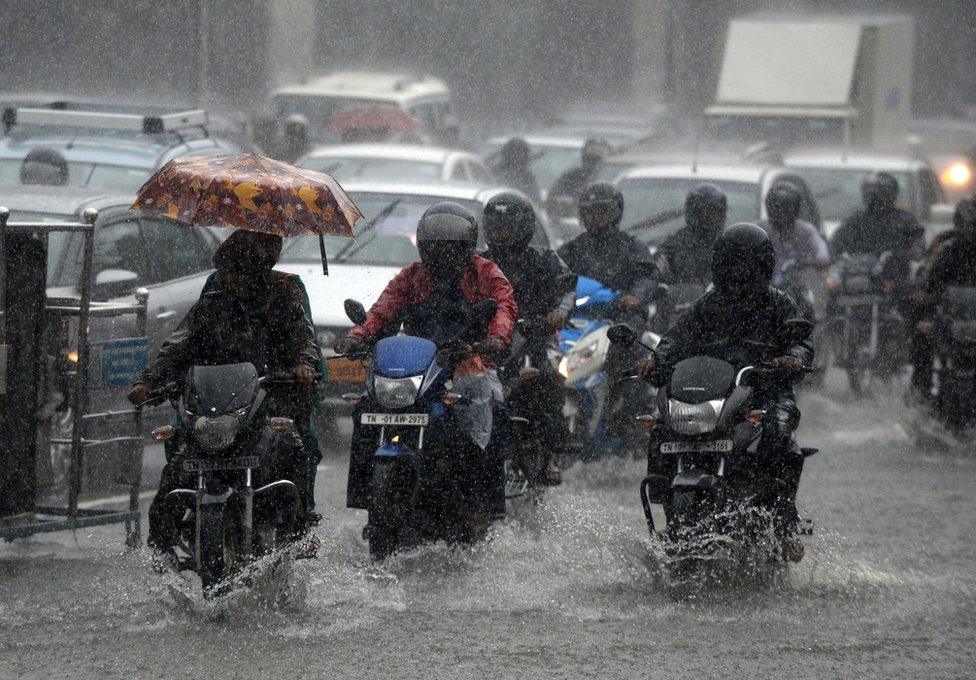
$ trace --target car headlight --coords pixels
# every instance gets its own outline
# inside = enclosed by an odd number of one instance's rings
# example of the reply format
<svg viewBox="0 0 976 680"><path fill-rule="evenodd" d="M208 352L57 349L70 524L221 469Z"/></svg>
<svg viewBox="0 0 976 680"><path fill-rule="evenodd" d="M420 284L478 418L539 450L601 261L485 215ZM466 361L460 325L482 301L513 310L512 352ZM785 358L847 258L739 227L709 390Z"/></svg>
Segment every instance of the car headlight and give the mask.
<svg viewBox="0 0 976 680"><path fill-rule="evenodd" d="M213 451L225 449L232 445L238 433L240 422L236 416L230 415L224 415L210 418L203 416L196 418L193 424L193 435L197 442L206 449Z"/></svg>
<svg viewBox="0 0 976 680"><path fill-rule="evenodd" d="M391 409L396 409L408 406L415 401L422 381L422 376L416 376L400 379L395 379L382 376L374 376L374 395L381 406Z"/></svg>
<svg viewBox="0 0 976 680"><path fill-rule="evenodd" d="M669 421L671 429L679 434L692 435L706 434L715 430L725 399L719 399L697 404L690 404L673 399L669 399Z"/></svg>

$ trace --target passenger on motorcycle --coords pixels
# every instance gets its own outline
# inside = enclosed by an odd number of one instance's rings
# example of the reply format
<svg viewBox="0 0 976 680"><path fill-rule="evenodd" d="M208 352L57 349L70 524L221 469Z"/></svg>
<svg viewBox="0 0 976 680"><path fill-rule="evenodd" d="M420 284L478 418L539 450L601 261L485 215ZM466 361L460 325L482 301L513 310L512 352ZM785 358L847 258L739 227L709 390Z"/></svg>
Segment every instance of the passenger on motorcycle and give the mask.
<svg viewBox="0 0 976 680"><path fill-rule="evenodd" d="M787 182L782 182L770 188L765 200L767 219L758 222L771 239L776 258L776 279L783 279L777 286L791 294L804 311L804 316L812 321L814 315L812 306L800 288L807 288L801 283L794 283L790 278L805 269L827 270L831 263L830 252L827 244L813 224L799 218L802 200L802 194L795 186Z"/></svg>
<svg viewBox="0 0 976 680"><path fill-rule="evenodd" d="M532 350L539 356L529 357L534 367L541 371L528 385L532 388L508 395L508 409L530 412L540 419L545 438L544 446L550 457L545 483L560 484L561 479L557 456L568 435L562 411L564 400L564 384L556 368L558 361L557 332L566 325L575 304L576 276L569 270L556 253L531 246L530 242L537 226L536 216L531 204L516 194L505 192L494 197L484 206L483 225L488 248L482 255L497 264L513 286L520 318L530 325L544 324L549 332L547 338Z"/></svg>
<svg viewBox="0 0 976 680"><path fill-rule="evenodd" d="M766 404L760 450L782 485L780 493L768 500L774 512L775 526L788 551L803 551L795 536L798 522L795 499L804 460L793 436L801 417L793 392L794 376L812 363L814 347L809 337L797 341L789 330L786 321L801 317L800 310L790 297L770 285L775 265L775 255L771 241L763 229L756 224L738 223L724 230L716 242L712 260L712 272L715 289L702 297L663 336L654 353L638 362L635 368L639 376L659 386L666 383L674 366L684 359L695 356L711 356L727 362L738 368L766 363L783 371L783 377L769 383L767 392L761 395L761 401Z"/></svg>
<svg viewBox="0 0 976 680"><path fill-rule="evenodd" d="M913 395L924 402L930 401L932 390L932 374L935 346L931 321L937 305L948 287L976 287L976 196L961 200L955 210L953 218L954 230L942 238L929 261L918 273L918 294L915 301L917 323L912 328L911 357L913 368L911 384Z"/></svg>
<svg viewBox="0 0 976 680"><path fill-rule="evenodd" d="M727 196L714 184L702 184L689 192L685 199L684 210L686 226L667 238L661 245L658 251L657 264L662 280L667 283L698 283L707 284L711 282L711 254L716 239L725 225L727 213Z"/></svg>
<svg viewBox="0 0 976 680"><path fill-rule="evenodd" d="M298 384L268 387L271 413L292 418L296 422L307 422L318 355L313 329L302 308L300 294L291 281L273 275L274 258L256 239L237 238L216 251L213 262L222 283L218 290L204 294L161 347L157 356L146 368L128 394L128 399L135 405L143 404L153 390L183 379L191 366L251 362L262 372L292 372ZM164 552L171 550L176 540L174 528L164 521L163 500L168 492L187 483L177 454L163 468L158 491L150 507L148 545ZM284 476L305 492L306 509L311 463L296 429L282 433L280 447Z"/></svg>
<svg viewBox="0 0 976 680"><path fill-rule="evenodd" d="M417 239L420 261L408 265L397 274L370 309L364 324L351 329L348 336L337 341L334 348L338 354L352 354L385 335L394 334L403 322L409 335L430 338L461 311L482 300L494 300L497 306L495 314L489 323L486 339L479 343L471 360L491 370L493 359L505 352L510 343L519 314L512 286L495 263L475 254L478 227L476 218L458 204L444 201L429 208L418 222ZM368 509L368 493L372 470L372 439L365 436L358 417L354 413L354 428L347 491L347 507ZM500 432L493 428L492 438L486 449L486 487L491 495L488 503L494 516L503 515L505 507L504 486L504 443L498 439ZM496 408L499 416L502 408L499 386Z"/></svg>

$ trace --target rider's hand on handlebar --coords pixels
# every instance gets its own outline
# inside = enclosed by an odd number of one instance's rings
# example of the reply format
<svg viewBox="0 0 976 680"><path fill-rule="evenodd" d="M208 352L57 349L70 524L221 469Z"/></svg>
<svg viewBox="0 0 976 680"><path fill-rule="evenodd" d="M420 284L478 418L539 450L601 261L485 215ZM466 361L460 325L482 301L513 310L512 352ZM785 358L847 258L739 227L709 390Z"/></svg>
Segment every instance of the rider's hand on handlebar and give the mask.
<svg viewBox="0 0 976 680"><path fill-rule="evenodd" d="M335 341L333 348L336 353L340 355L352 354L362 349L363 345L357 338L351 337L344 337Z"/></svg>
<svg viewBox="0 0 976 680"><path fill-rule="evenodd" d="M149 387L142 383L137 383L132 387L127 396L128 400L135 406L139 406L148 399L151 391Z"/></svg>
<svg viewBox="0 0 976 680"><path fill-rule="evenodd" d="M507 346L500 338L494 337L490 337L478 344L478 352L487 357L497 357L503 354L507 351Z"/></svg>
<svg viewBox="0 0 976 680"><path fill-rule="evenodd" d="M292 370L299 384L308 386L313 384L315 379L315 369L306 364L299 364Z"/></svg>
<svg viewBox="0 0 976 680"><path fill-rule="evenodd" d="M649 355L637 361L634 367L636 374L643 379L647 377L656 366L656 361L654 355Z"/></svg>
<svg viewBox="0 0 976 680"><path fill-rule="evenodd" d="M780 356L774 358L770 361L770 365L775 368L791 372L796 372L802 370L804 367L803 361L799 358L794 356Z"/></svg>
<svg viewBox="0 0 976 680"><path fill-rule="evenodd" d="M631 310L635 309L640 306L640 302L639 298L633 295L629 294L624 294L619 300L619 305L625 309Z"/></svg>
<svg viewBox="0 0 976 680"><path fill-rule="evenodd" d="M557 331L563 328L566 324L569 318L569 313L564 310L553 310L546 315L546 323L552 331Z"/></svg>

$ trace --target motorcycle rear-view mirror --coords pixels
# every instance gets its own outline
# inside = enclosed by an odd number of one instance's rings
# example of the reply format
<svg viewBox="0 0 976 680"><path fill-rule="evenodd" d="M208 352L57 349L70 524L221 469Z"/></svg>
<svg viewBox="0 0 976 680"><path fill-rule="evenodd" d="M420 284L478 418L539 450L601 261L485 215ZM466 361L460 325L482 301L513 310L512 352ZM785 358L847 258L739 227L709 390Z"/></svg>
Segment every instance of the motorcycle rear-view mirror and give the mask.
<svg viewBox="0 0 976 680"><path fill-rule="evenodd" d="M356 325L361 325L365 322L367 317L365 307L359 302L352 299L346 299L344 302L344 310L348 318Z"/></svg>
<svg viewBox="0 0 976 680"><path fill-rule="evenodd" d="M611 343L625 347L632 346L637 339L636 333L626 324L615 324L608 329L607 336Z"/></svg>
<svg viewBox="0 0 976 680"><path fill-rule="evenodd" d="M791 340L801 340L810 336L814 328L813 323L806 319L800 318L788 319L784 324L787 336Z"/></svg>

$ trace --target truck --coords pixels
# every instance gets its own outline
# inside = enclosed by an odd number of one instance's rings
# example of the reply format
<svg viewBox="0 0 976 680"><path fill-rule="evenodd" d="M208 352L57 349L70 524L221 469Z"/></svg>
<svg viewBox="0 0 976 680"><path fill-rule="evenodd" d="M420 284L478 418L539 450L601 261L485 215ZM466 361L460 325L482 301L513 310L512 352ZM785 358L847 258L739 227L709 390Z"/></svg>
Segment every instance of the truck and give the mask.
<svg viewBox="0 0 976 680"><path fill-rule="evenodd" d="M728 141L764 142L779 148L802 144L886 148L905 148L912 116L912 78L914 47L914 19L905 15L795 16L762 16L734 19L729 24L715 100L705 111L703 137Z"/></svg>

